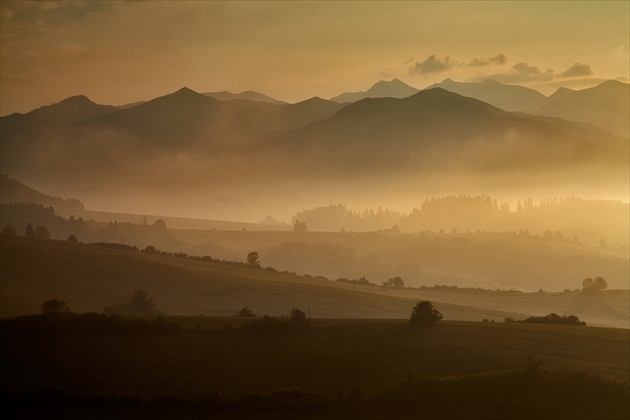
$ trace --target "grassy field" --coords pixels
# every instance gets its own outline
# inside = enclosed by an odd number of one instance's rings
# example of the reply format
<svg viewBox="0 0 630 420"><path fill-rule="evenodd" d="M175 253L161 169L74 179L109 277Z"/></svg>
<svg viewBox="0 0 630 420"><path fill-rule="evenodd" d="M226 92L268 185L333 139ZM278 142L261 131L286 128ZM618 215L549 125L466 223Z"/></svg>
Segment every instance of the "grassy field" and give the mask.
<svg viewBox="0 0 630 420"><path fill-rule="evenodd" d="M532 315L544 315L553 312L563 315L577 315L590 325L630 328L630 307L628 291L607 291L598 295L587 296L580 293L529 293L464 289L442 290L393 289L344 283L306 276L300 276L222 263L198 261L61 241L37 241L1 235L1 277L0 316L9 317L39 312L41 303L52 298L63 299L75 312L102 311L103 307L127 301L135 289L146 289L162 312L178 315L230 316L247 306L258 315L286 315L294 306L309 312L313 318L336 318L407 319L414 304L419 300L431 300L444 315L445 320L478 321L484 319L500 321L509 316L519 319Z"/></svg>

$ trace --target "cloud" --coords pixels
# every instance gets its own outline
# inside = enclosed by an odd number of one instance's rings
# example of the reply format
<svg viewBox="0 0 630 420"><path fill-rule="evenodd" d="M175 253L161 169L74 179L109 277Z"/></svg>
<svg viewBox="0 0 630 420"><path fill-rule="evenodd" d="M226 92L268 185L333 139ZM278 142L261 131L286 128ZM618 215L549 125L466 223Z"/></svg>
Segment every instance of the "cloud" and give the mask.
<svg viewBox="0 0 630 420"><path fill-rule="evenodd" d="M524 84L536 82L547 82L552 80L556 77L556 72L554 69L542 70L538 67L525 62L521 62L513 65L510 71L492 74L486 74L480 75L472 80L481 81L488 79L492 79L503 83L514 84Z"/></svg>
<svg viewBox="0 0 630 420"><path fill-rule="evenodd" d="M467 66L474 67L480 67L492 65L498 65L505 64L509 59L505 54L501 53L494 56L486 59L474 58Z"/></svg>
<svg viewBox="0 0 630 420"><path fill-rule="evenodd" d="M586 77L591 76L595 74L590 65L586 64L576 63L570 67L564 72L559 74L558 77L568 78L571 77Z"/></svg>
<svg viewBox="0 0 630 420"><path fill-rule="evenodd" d="M417 73L421 74L434 73L443 71L453 67L456 63L448 56L442 59L436 58L436 55L430 55L425 61L421 62L416 62L416 64L410 67L409 72L413 74Z"/></svg>

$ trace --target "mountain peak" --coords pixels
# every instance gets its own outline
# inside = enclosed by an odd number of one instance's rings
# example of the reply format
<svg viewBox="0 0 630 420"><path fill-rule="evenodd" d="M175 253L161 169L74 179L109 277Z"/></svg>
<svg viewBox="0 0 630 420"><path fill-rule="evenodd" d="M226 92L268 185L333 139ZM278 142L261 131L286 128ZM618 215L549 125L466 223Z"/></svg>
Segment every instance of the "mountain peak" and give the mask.
<svg viewBox="0 0 630 420"><path fill-rule="evenodd" d="M59 102L59 104L81 104L94 103L94 102L84 95L76 95L67 98Z"/></svg>
<svg viewBox="0 0 630 420"><path fill-rule="evenodd" d="M173 93L176 94L198 94L198 93L187 87L183 87L181 88L175 92Z"/></svg>

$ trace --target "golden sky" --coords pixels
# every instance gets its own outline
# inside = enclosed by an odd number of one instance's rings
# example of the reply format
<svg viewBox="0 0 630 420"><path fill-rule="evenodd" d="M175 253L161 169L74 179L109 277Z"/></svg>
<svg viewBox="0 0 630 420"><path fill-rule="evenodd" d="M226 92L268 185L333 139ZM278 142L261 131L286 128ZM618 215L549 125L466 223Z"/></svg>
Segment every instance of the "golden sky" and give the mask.
<svg viewBox="0 0 630 420"><path fill-rule="evenodd" d="M379 80L397 78L419 89L448 78L460 81L476 81L491 78L507 83L521 84L549 94L559 87L586 88L611 78L629 82L629 1L557 2L547 1L485 2L304 2L114 1L31 2L1 0L0 115L23 112L82 93L97 103L119 105L167 94L185 86L200 92L254 90L291 103L315 96L329 98L345 91L365 90Z"/></svg>

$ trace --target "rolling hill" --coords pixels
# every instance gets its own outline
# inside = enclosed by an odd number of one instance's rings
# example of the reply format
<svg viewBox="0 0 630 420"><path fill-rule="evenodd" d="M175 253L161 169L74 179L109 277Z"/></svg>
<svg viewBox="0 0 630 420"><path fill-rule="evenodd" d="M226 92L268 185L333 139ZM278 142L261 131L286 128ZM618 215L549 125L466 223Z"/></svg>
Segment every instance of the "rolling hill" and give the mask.
<svg viewBox="0 0 630 420"><path fill-rule="evenodd" d="M220 262L195 260L129 251L101 245L74 244L62 241L30 240L22 237L1 235L2 317L37 313L42 302L54 297L63 300L75 311L100 311L106 306L126 301L136 288L146 289L156 302L158 309L170 314L195 315L235 315L241 307L247 306L258 314L277 315L287 313L292 307L309 308L313 318L408 318L412 305L419 300L432 300L448 320L501 320L509 316L521 319L531 314L538 315L554 312L565 315L567 311L580 311L579 316L590 324L628 328L628 291L607 291L600 296L586 297L579 293L562 293L558 294L459 290L455 291L407 289L394 289L337 282L309 276L300 276Z"/></svg>

